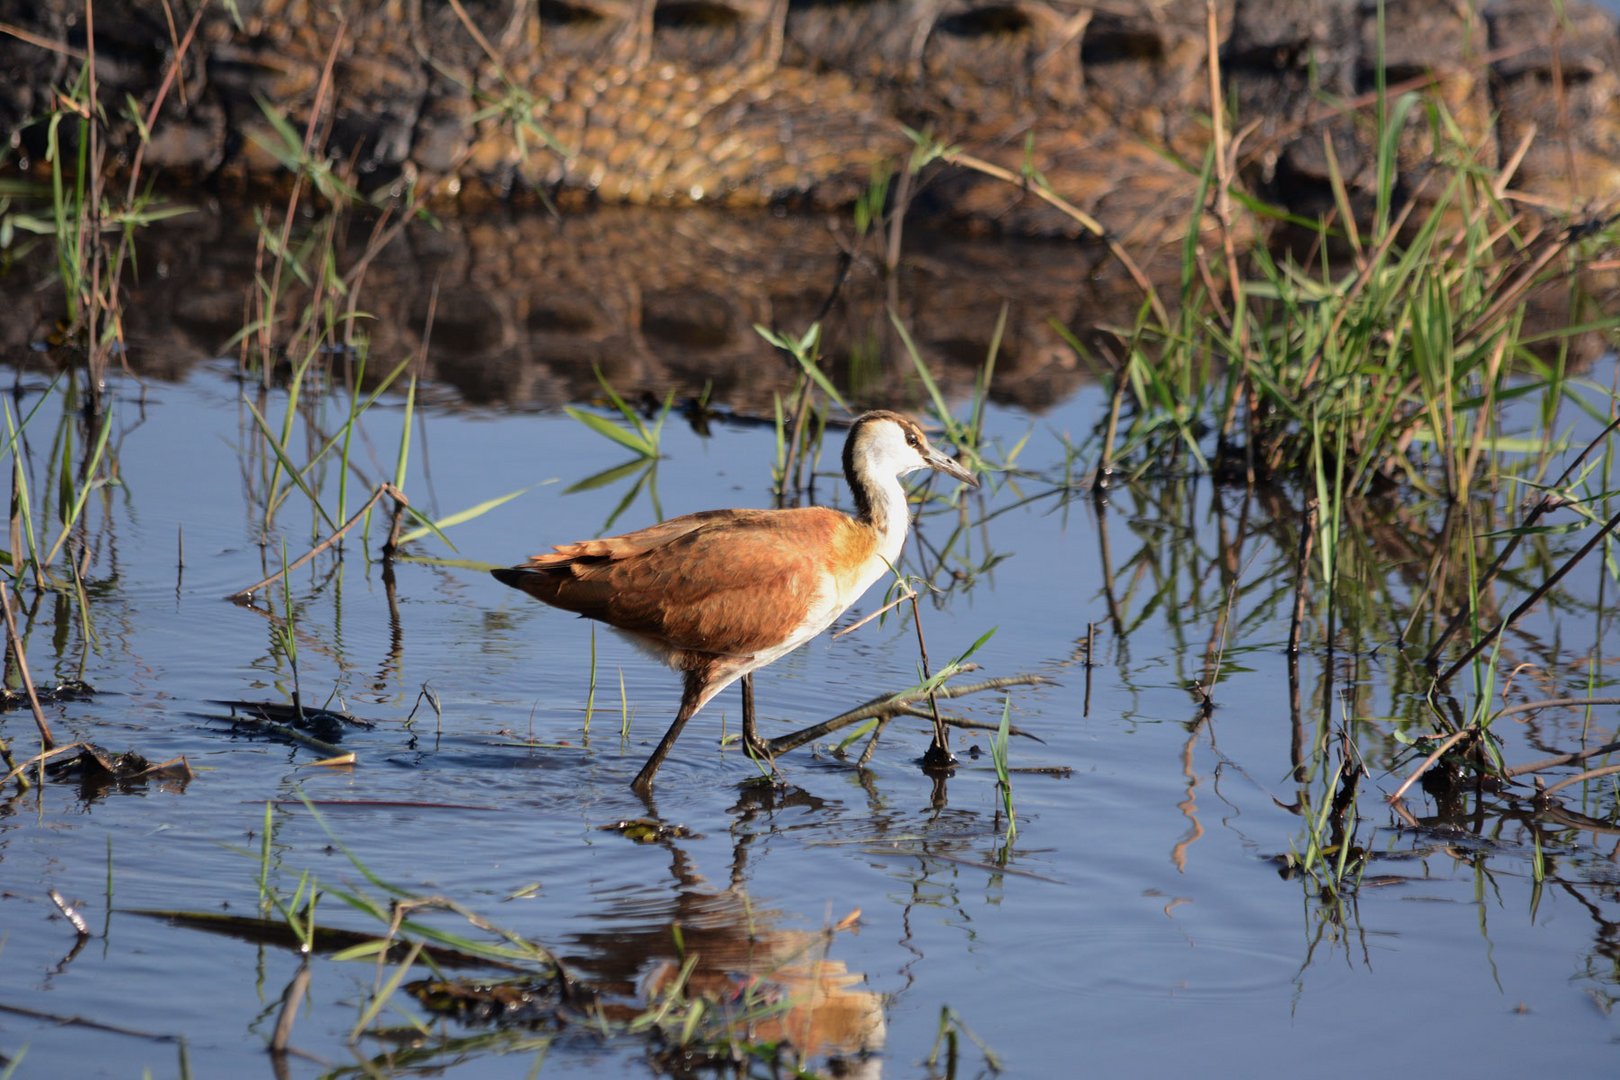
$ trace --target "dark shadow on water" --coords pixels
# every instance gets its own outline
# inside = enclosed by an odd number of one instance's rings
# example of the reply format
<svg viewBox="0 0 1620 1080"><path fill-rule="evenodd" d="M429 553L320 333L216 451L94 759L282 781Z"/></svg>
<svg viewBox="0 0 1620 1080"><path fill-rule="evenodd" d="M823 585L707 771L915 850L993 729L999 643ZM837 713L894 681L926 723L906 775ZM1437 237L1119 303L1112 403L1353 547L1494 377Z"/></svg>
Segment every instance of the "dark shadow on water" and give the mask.
<svg viewBox="0 0 1620 1080"><path fill-rule="evenodd" d="M372 357L404 357L420 352L431 306L432 326L421 374L435 400L480 408L553 409L597 396L596 370L624 394L675 392L678 400L712 398L743 412L769 417L773 393L791 390L796 369L754 332L755 323L797 335L819 319L830 372L862 402L897 402L913 397L911 365L889 319L890 304L915 336L917 347L947 394L970 391L1004 304L1009 310L991 394L999 401L1040 412L1091 377L1062 336L1066 330L1085 340L1098 322L1127 321L1141 296L1133 284L1085 244L962 237L918 229L908 234L905 259L892 279L845 224L826 217L691 210L678 212L606 208L570 217L514 211L409 226L370 263L359 292ZM138 371L146 378L178 379L196 365L220 358L243 325L245 299L253 294L257 237L251 218L215 209L141 229L137 239L141 274L126 294L125 328ZM51 274L47 251L36 250L32 262L0 277L0 298L11 313L0 329L0 357L20 366L38 362L34 346L51 338L63 303L59 288L38 288ZM359 224L336 245L340 267L360 256L370 231ZM291 324L304 297L294 288L283 313Z"/></svg>

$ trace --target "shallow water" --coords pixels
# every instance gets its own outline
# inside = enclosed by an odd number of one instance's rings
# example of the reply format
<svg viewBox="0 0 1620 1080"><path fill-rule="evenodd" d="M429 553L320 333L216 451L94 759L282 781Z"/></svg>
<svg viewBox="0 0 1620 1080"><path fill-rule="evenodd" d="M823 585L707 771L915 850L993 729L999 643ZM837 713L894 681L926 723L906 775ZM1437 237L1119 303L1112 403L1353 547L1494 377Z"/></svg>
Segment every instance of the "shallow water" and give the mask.
<svg viewBox="0 0 1620 1080"><path fill-rule="evenodd" d="M798 960L838 986L817 1066L871 1076L946 1075L945 1050L929 1065L946 1008L959 1024L956 1076L988 1072L987 1049L1008 1075L1264 1075L1284 1070L1347 1077L1390 1063L1449 1072L1594 1074L1614 1059L1616 976L1615 790L1601 781L1564 792L1564 817L1497 795L1442 808L1414 788L1408 822L1382 804L1410 768L1388 733L1413 728L1418 680L1383 626L1302 657L1297 715L1289 704L1289 500L1183 480L1116 492L1103 506L1060 487L1064 433L1083 440L1107 403L1084 384L1039 411L995 405L988 424L1004 448L1029 433L1023 469L924 515L906 570L930 572L960 519L973 526L952 545L922 618L934 667L996 630L973 657L985 675L1045 674L1053 683L1009 692L1012 722L1043 741L1013 739L1009 756L1013 774L1017 837L1006 833L985 735L957 733L958 769L937 787L918 767L927 725L896 720L863 771L824 744L783 757L784 787L758 787L749 761L718 739L736 728L737 692L721 696L687 729L647 806L626 786L677 704L677 679L616 638L444 559L507 564L547 545L718 505L768 505L773 436L769 426L717 423L704 436L672 417L653 484L620 510L632 480L571 492L569 487L624 461L625 452L559 413L467 405L439 382L419 402L407 494L435 518L523 488L515 500L448 531L456 552L431 538L410 544L390 592L378 554L382 528L292 574L299 681L307 702L336 698L376 727L342 734L354 767L313 767L318 754L224 724L218 699L288 700L294 676L274 634L285 609L279 586L247 608L222 599L305 549L316 523L297 493L281 508L274 544L262 547L265 462L231 362L186 366L175 379L112 377L109 404L120 484L96 491L89 513L91 628L49 596L22 617L35 680L85 679L95 696L45 707L56 734L160 760L184 754L196 778L98 789L53 782L0 803L0 1049L20 1076L214 1076L274 1072L264 1050L300 960L294 951L144 917L142 909L256 914L262 851L283 897L309 872L326 889L386 897L343 852L407 894L444 896L555 952L595 986L634 1001L687 950L723 983ZM434 1019L401 994L375 1026L429 1025L432 1035L348 1041L378 974L374 963L317 957L285 1072L310 1076L413 1063L464 1076L663 1075L643 1039L546 1030L448 1049L437 1038L487 1032ZM910 620L892 617L841 639L820 639L757 676L765 733L777 734L916 681L917 648ZM1321 796L1323 776L1295 777L1297 747L1321 736L1350 714L1367 767L1356 839L1371 855L1358 887L1336 898L1279 869L1307 835L1300 795ZM1571 604L1530 618L1503 658L1537 663L1535 697L1585 686L1584 661L1612 681L1612 626ZM1510 763L1579 744L1582 714L1551 709L1504 732ZM35 489L46 483L62 394L29 367L13 412L47 401L28 429ZM353 455L369 479L391 475L404 404L394 395L368 413ZM1236 580L1212 716L1202 717L1187 685L1201 676ZM603 827L651 814L687 832L643 844ZM20 759L38 744L26 708L0 715L0 732ZM327 893L316 922L379 934L383 928ZM951 707L975 721L999 721L1004 697L985 693ZM90 921L83 944L45 895L54 887ZM1595 601L1603 580L1595 564L1576 572L1568 595ZM1099 628L1095 666L1080 662L1089 623ZM249 391L276 424L285 398ZM440 913L430 924L477 938L465 921ZM843 484L824 475L816 495L839 505ZM347 408L341 395L322 406L330 431ZM1612 708L1592 718L1599 739L1616 725ZM1382 571L1394 582L1413 569L1393 557ZM631 729L621 738L620 677ZM317 478L332 508L337 478ZM426 685L443 710L416 705ZM878 606L874 592L843 623Z"/></svg>

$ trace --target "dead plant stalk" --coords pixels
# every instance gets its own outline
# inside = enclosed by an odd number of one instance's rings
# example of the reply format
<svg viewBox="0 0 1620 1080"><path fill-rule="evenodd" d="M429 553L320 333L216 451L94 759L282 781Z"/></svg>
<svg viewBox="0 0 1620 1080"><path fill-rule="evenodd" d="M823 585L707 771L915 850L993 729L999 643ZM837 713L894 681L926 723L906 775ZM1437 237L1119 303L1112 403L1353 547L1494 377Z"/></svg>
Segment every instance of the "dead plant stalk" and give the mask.
<svg viewBox="0 0 1620 1080"><path fill-rule="evenodd" d="M307 552L289 565L254 584L227 595L226 599L237 601L250 599L253 594L281 579L284 575L302 567L337 542L374 507L378 500L386 495L393 499L396 507L396 533L398 512L409 506L409 500L392 483L380 481L369 498L354 514L329 536L314 546Z"/></svg>
<svg viewBox="0 0 1620 1080"><path fill-rule="evenodd" d="M42 710L29 669L23 644L19 634L12 606L12 595L5 581L0 579L0 608L3 608L7 635L17 669L24 686L41 739L42 748L47 751L55 749L55 741Z"/></svg>

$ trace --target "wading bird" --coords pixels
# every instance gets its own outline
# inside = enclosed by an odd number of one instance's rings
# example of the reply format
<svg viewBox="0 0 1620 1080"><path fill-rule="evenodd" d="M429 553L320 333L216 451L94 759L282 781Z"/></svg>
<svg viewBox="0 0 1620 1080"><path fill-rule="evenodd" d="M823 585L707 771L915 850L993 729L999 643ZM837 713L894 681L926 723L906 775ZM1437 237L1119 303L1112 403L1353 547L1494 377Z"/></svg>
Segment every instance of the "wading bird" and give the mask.
<svg viewBox="0 0 1620 1080"><path fill-rule="evenodd" d="M785 509L723 509L685 515L624 535L561 545L518 566L491 571L501 581L553 606L608 624L685 676L678 715L631 784L644 793L687 722L713 697L737 679L744 679L743 735L747 748L760 755L765 750L754 727L751 674L819 634L897 563L912 519L900 476L929 467L977 487L971 472L930 445L918 423L891 411L872 411L855 419L843 448L843 467L856 510L853 516L825 507Z"/></svg>

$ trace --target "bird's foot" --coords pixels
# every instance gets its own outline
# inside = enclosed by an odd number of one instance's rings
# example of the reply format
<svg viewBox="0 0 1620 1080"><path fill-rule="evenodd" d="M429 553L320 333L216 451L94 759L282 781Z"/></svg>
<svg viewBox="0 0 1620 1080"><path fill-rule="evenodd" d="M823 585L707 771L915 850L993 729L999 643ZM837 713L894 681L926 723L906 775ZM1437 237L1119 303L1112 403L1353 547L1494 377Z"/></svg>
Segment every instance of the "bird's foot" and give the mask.
<svg viewBox="0 0 1620 1080"><path fill-rule="evenodd" d="M767 772L773 781L781 780L781 774L775 764L774 757L766 740L761 739L749 732L743 737L742 742L744 751L755 764L761 767L762 772Z"/></svg>

